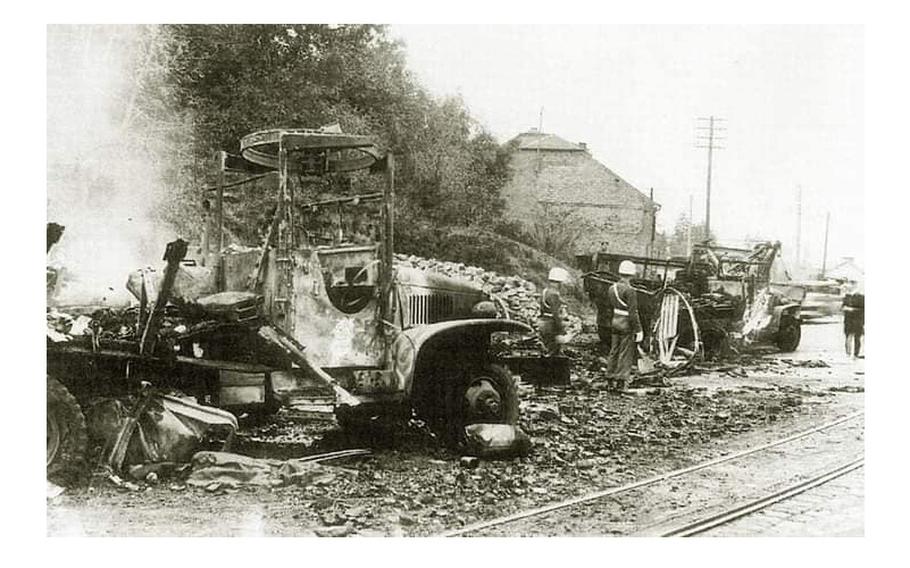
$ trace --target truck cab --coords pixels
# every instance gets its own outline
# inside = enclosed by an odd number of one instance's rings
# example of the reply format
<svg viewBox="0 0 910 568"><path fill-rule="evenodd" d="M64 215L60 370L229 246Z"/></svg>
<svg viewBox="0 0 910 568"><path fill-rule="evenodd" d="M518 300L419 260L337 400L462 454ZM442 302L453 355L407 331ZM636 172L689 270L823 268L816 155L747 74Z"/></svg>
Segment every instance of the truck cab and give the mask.
<svg viewBox="0 0 910 568"><path fill-rule="evenodd" d="M220 290L250 291L262 297L264 316L304 347L309 363L322 369L359 400L358 408L341 408L340 417L414 410L433 422L459 427L473 421L516 422L519 407L512 376L488 354L491 334L503 332L532 333L531 328L520 322L498 317L478 285L397 265L394 260L394 208L395 192L394 155L381 150L368 137L341 133L338 129L277 129L256 132L241 139L239 156L222 153L215 222L218 238L204 240L223 244L223 196L226 174L246 174L248 179L266 177L275 181L274 217L259 248L223 247L207 252L207 263L217 265Z"/></svg>

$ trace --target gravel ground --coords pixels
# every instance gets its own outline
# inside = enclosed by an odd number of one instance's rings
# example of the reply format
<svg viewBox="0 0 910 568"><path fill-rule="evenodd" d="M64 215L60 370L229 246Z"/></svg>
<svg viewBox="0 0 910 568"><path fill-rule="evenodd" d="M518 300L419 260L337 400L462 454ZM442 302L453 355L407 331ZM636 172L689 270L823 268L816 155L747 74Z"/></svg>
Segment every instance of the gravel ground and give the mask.
<svg viewBox="0 0 910 568"><path fill-rule="evenodd" d="M805 326L803 344L797 353L752 359L746 366L672 379L670 387L637 389L621 396L607 391L596 368L587 358L576 362L571 386L563 388L522 387L522 428L534 439L534 450L527 458L482 462L475 469L460 466L458 456L441 447L430 433L416 425L374 434L370 439L344 437L331 421L301 420L282 415L274 424L246 429L236 451L253 455L287 458L339 448L373 446L372 456L334 462L338 474L331 484L213 491L190 488L176 479L133 490L114 487L102 476L93 477L87 486L70 490L47 502L48 535L145 535L424 536L688 465L721 454L742 443L759 444L863 407L863 362L848 360L842 355L838 325ZM575 350L589 353L593 337L581 336ZM593 534L611 534L594 526ZM622 509L614 515L634 515Z"/></svg>

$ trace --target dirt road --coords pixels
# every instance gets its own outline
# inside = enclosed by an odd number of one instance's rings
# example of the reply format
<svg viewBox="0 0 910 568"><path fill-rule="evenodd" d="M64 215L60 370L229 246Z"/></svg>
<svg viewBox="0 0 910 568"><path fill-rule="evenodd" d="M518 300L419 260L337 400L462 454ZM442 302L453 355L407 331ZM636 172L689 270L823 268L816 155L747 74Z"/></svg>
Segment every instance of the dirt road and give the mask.
<svg viewBox="0 0 910 568"><path fill-rule="evenodd" d="M383 438L369 458L336 463L338 474L333 484L215 491L189 488L177 479L132 491L115 488L103 476L47 502L48 535L307 536L318 534L362 536L431 535L486 519L639 479L775 439L864 408L864 361L847 360L842 351L839 325L804 326L803 344L797 354L765 356L747 367L673 379L669 388L641 389L623 396L607 392L596 370L578 362L568 389L523 389L522 426L536 444L529 458L484 462L476 469L461 468L457 456L442 448L419 424ZM514 526L494 534L563 534L622 535L636 533L662 521L669 509L678 515L717 505L719 497L743 496L786 481L786 476L862 450L863 432L861 420L856 426L788 449L771 459L761 459L686 483L643 492L634 499L604 503L589 511L573 512L540 527ZM266 430L275 443L275 454L285 457L344 447L361 447L372 441L340 437L330 422L305 424L286 416ZM862 530L862 519L845 520L852 534ZM256 444L256 452L269 452L269 441ZM862 499L862 486L852 489L852 500Z"/></svg>

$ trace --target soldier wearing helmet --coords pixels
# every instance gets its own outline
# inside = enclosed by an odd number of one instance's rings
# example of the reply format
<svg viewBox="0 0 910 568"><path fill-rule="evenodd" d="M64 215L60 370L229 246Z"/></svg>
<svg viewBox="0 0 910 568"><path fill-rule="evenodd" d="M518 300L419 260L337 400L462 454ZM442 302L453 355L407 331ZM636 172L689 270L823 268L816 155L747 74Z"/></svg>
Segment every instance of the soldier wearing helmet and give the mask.
<svg viewBox="0 0 910 568"><path fill-rule="evenodd" d="M631 372L637 343L644 339L638 311L637 294L631 283L631 278L636 275L636 266L631 260L623 260L619 267L620 280L609 287L607 300L612 308L611 330L612 334L611 346L607 367L607 379L610 387L616 390L626 390L631 382Z"/></svg>
<svg viewBox="0 0 910 568"><path fill-rule="evenodd" d="M538 321L539 334L546 351L547 356L559 356L561 348L568 340L562 314L561 285L569 280L569 274L564 268L555 267L550 270L548 278L548 284L541 294L540 299L540 315Z"/></svg>

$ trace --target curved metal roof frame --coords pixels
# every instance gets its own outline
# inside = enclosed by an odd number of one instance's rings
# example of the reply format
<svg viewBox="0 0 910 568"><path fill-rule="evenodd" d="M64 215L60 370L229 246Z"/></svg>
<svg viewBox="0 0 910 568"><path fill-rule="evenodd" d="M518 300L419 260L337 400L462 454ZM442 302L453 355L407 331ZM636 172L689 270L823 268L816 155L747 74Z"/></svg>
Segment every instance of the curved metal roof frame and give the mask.
<svg viewBox="0 0 910 568"><path fill-rule="evenodd" d="M278 153L280 144L291 153L301 153L315 156L324 155L326 162L325 173L349 172L368 168L378 161L384 158L384 154L368 136L330 132L320 129L271 129L252 133L243 137L240 142L241 156L249 162L273 170L279 170ZM290 159L288 166L292 172L295 168L294 159Z"/></svg>

